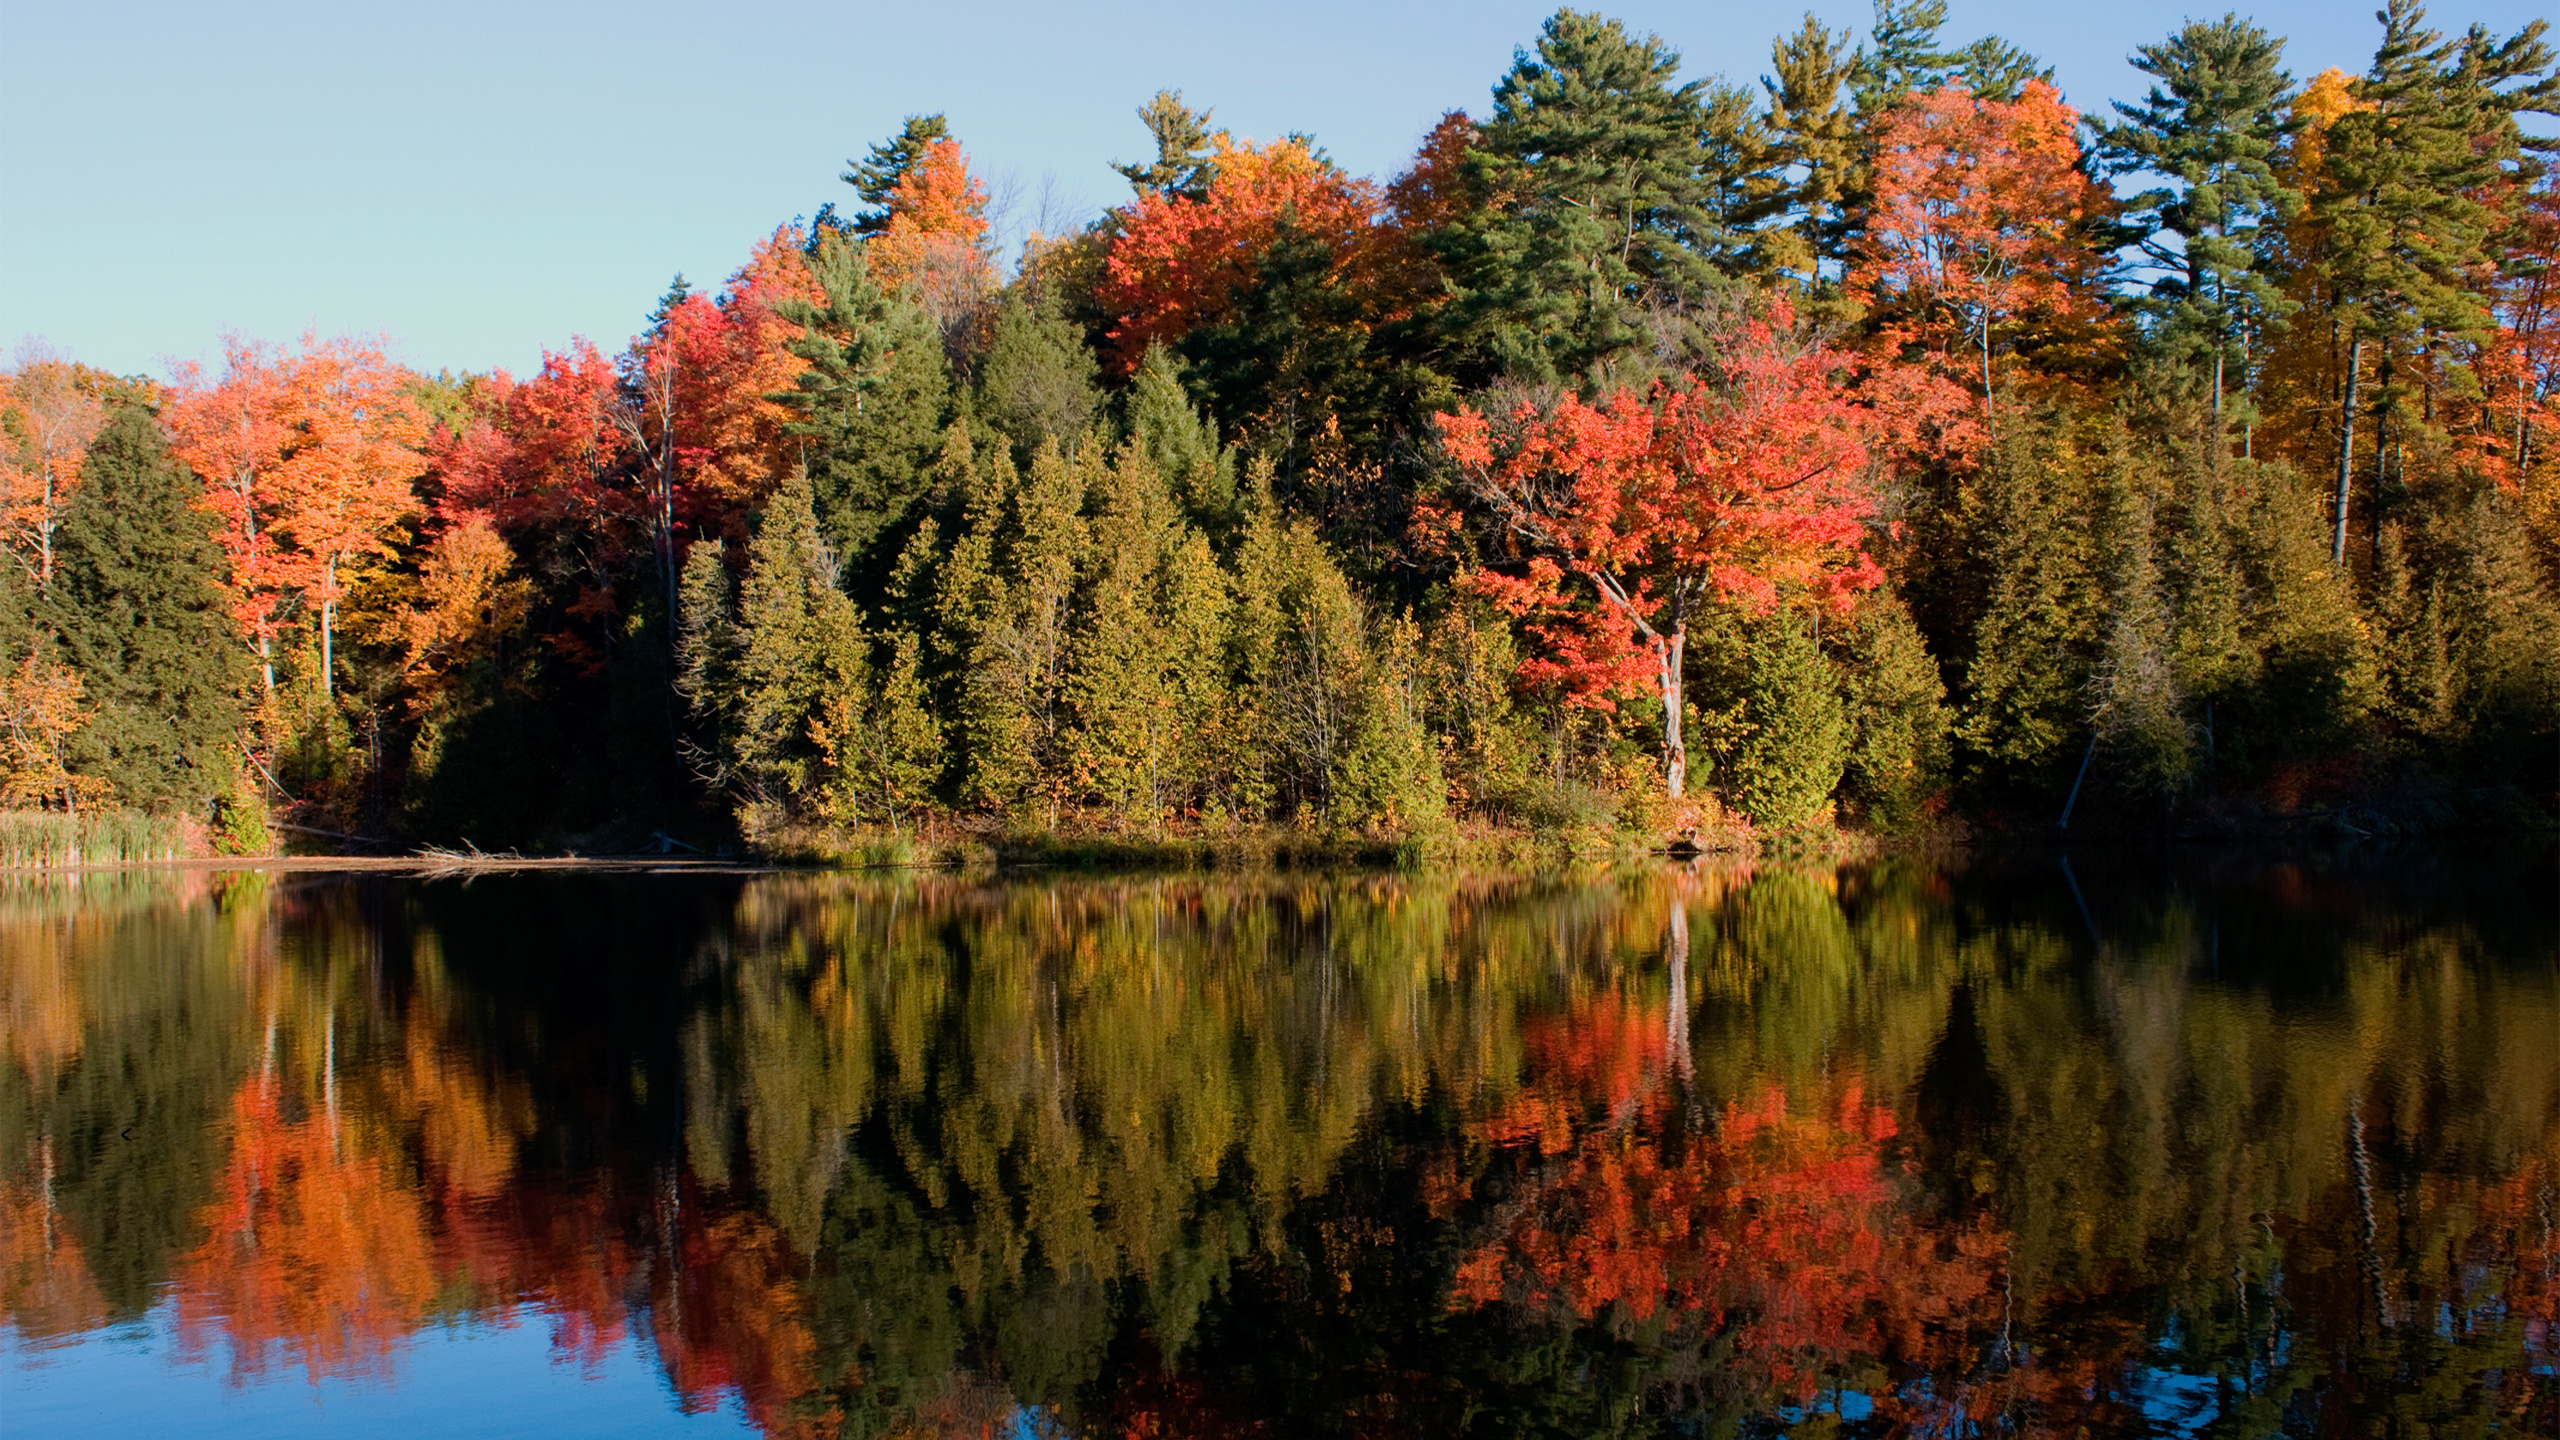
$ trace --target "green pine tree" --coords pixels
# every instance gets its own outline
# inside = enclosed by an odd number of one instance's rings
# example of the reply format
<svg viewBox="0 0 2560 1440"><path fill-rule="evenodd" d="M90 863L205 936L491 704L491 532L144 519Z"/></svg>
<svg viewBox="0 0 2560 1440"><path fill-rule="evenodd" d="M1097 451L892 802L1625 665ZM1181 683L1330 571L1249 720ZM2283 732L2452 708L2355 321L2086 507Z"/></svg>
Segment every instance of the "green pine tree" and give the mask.
<svg viewBox="0 0 2560 1440"><path fill-rule="evenodd" d="M951 137L944 114L907 116L898 135L872 146L864 160L849 160L842 181L855 188L866 208L850 223L853 233L865 236L876 234L887 227L889 201L906 175L920 162L929 144Z"/></svg>
<svg viewBox="0 0 2560 1440"><path fill-rule="evenodd" d="M1079 328L1054 313L1054 307L1032 303L1018 286L999 302L987 349L977 366L977 414L1009 439L1025 457L1049 439L1071 450L1082 441L1099 402L1097 363Z"/></svg>
<svg viewBox="0 0 2560 1440"><path fill-rule="evenodd" d="M790 348L811 363L786 399L799 414L793 429L808 439L806 462L826 532L836 552L852 563L856 585L867 593L906 537L901 528L922 492L946 417L950 385L939 329L909 295L885 293L869 274L861 243L822 231L808 262L825 298L823 303L786 302L779 311L805 328Z"/></svg>
<svg viewBox="0 0 2560 1440"><path fill-rule="evenodd" d="M1782 830L1812 822L1825 812L1848 766L1855 737L1836 669L1813 638L1809 617L1783 610L1749 627L1743 714L1745 730L1725 772L1734 806L1763 828Z"/></svg>
<svg viewBox="0 0 2560 1440"><path fill-rule="evenodd" d="M1597 362L1646 342L1653 310L1696 302L1721 287L1711 252L1719 229L1702 207L1703 82L1676 83L1679 54L1656 36L1632 36L1619 21L1562 9L1545 22L1533 54L1523 50L1495 90L1493 110L1468 158L1474 182L1501 203L1462 222L1447 240L1464 337L1503 371L1531 379L1579 377Z"/></svg>
<svg viewBox="0 0 2560 1440"><path fill-rule="evenodd" d="M229 618L217 582L225 563L205 513L195 505L200 483L171 457L155 418L136 405L114 408L91 449L57 535L54 585L37 605L41 627L54 635L60 656L82 675L85 704L95 712L69 743L73 771L107 781L120 805L200 813L236 789L251 661Z"/></svg>
<svg viewBox="0 0 2560 1440"><path fill-rule="evenodd" d="M2281 325L2295 305L2281 292L2272 226L2299 210L2303 197L2279 178L2274 165L2294 123L2288 114L2291 77L2279 67L2284 42L2229 14L2217 23L2190 22L2166 42L2137 47L2132 63L2157 81L2139 106L2115 102L2121 122L2100 128L2100 151L2114 174L2156 174L2163 182L2130 198L2123 209L2153 279L2133 304L2146 321L2146 337L2164 354L2209 376L2211 431L2218 445L2226 426L2225 397L2236 388L2245 404L2253 343Z"/></svg>
<svg viewBox="0 0 2560 1440"><path fill-rule="evenodd" d="M1191 523L1215 540L1231 536L1240 518L1235 451L1219 443L1216 428L1194 405L1172 357L1161 348L1150 348L1133 378L1125 399L1127 432L1161 474L1166 476Z"/></svg>

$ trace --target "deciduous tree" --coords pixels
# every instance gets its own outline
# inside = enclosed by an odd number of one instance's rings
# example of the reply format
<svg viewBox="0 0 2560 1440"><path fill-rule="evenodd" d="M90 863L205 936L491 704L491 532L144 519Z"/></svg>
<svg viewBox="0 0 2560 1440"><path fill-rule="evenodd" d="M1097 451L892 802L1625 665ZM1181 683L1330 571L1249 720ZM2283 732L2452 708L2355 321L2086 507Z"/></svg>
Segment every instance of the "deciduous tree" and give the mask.
<svg viewBox="0 0 2560 1440"><path fill-rule="evenodd" d="M1722 599L1763 614L1785 603L1841 606L1882 578L1864 547L1874 504L1867 483L1866 417L1842 391L1840 355L1795 334L1791 309L1781 300L1729 333L1719 372L1707 384L1659 387L1650 400L1622 391L1593 406L1567 394L1545 410L1527 404L1492 420L1464 406L1443 423L1441 444L1470 496L1486 509L1516 565L1474 573L1472 586L1529 620L1542 652L1522 664L1523 680L1556 685L1571 703L1610 708L1610 696L1649 675L1664 707L1664 772L1671 797L1684 795L1687 758L1682 732L1683 656L1690 619L1703 604Z"/></svg>

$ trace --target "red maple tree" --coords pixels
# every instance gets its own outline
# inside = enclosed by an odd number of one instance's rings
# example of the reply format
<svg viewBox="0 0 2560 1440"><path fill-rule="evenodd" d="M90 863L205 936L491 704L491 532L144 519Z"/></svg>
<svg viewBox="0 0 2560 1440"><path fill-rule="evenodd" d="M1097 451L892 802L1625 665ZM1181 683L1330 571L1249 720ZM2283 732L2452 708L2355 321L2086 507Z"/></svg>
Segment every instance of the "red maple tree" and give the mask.
<svg viewBox="0 0 2560 1440"><path fill-rule="evenodd" d="M1722 599L1759 614L1792 602L1842 608L1883 576L1863 547L1875 506L1868 484L1868 415L1843 388L1843 356L1799 335L1783 298L1732 331L1712 382L1657 386L1649 398L1622 389L1592 406L1569 394L1544 409L1525 402L1497 421L1464 406L1441 422L1441 444L1469 494L1490 514L1515 564L1469 573L1465 583L1526 621L1539 649L1520 666L1523 681L1556 687L1568 703L1614 709L1613 697L1650 680L1664 707L1664 762L1668 794L1684 795L1686 756L1680 723L1686 629L1703 604ZM1455 523L1448 511L1425 513L1425 532Z"/></svg>

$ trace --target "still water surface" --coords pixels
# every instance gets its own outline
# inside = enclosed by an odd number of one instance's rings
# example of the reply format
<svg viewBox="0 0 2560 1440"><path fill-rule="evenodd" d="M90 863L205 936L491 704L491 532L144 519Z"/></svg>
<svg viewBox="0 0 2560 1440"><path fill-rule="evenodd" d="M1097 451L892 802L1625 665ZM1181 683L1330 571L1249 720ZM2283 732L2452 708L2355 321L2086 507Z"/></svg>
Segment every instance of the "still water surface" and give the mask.
<svg viewBox="0 0 2560 1440"><path fill-rule="evenodd" d="M2543 1433L2560 1428L2560 889L2547 853L1738 869L1647 868L1535 880L1424 876L1113 879L543 874L454 879L210 871L0 880L0 1422L9 1435L1290 1435Z"/></svg>

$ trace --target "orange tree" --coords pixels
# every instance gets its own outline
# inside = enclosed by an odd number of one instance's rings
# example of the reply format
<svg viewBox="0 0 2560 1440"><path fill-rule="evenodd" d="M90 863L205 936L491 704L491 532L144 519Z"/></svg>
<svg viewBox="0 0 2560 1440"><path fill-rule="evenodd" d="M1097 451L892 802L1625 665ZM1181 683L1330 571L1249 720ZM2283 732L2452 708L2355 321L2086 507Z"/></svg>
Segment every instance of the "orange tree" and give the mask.
<svg viewBox="0 0 2560 1440"><path fill-rule="evenodd" d="M1615 696L1650 683L1664 705L1664 774L1670 798L1685 794L1686 757L1681 720L1686 629L1705 604L1725 600L1760 615L1794 602L1842 608L1883 578L1864 546L1875 505L1868 484L1867 414L1844 389L1842 356L1798 334L1782 298L1731 331L1715 374L1657 386L1648 398L1620 389L1593 406L1568 393L1549 407L1524 404L1497 418L1464 406L1441 422L1440 444L1466 493L1493 524L1502 564L1469 572L1464 583L1525 621L1536 644L1518 678L1559 691L1567 703L1612 710ZM1457 519L1447 511L1425 511L1420 528L1445 535Z"/></svg>
<svg viewBox="0 0 2560 1440"><path fill-rule="evenodd" d="M1887 352L1920 361L1952 379L1969 371L1982 393L1986 424L1992 414L1996 360L2004 345L2088 350L2103 313L2096 294L2105 256L2089 241L2093 226L2112 213L2113 200L2082 168L2075 113L2042 81L2029 81L2016 101L1988 100L1956 85L1914 97L1890 112L1877 134L1873 201L1850 276L1850 288L1869 303L1878 339Z"/></svg>

